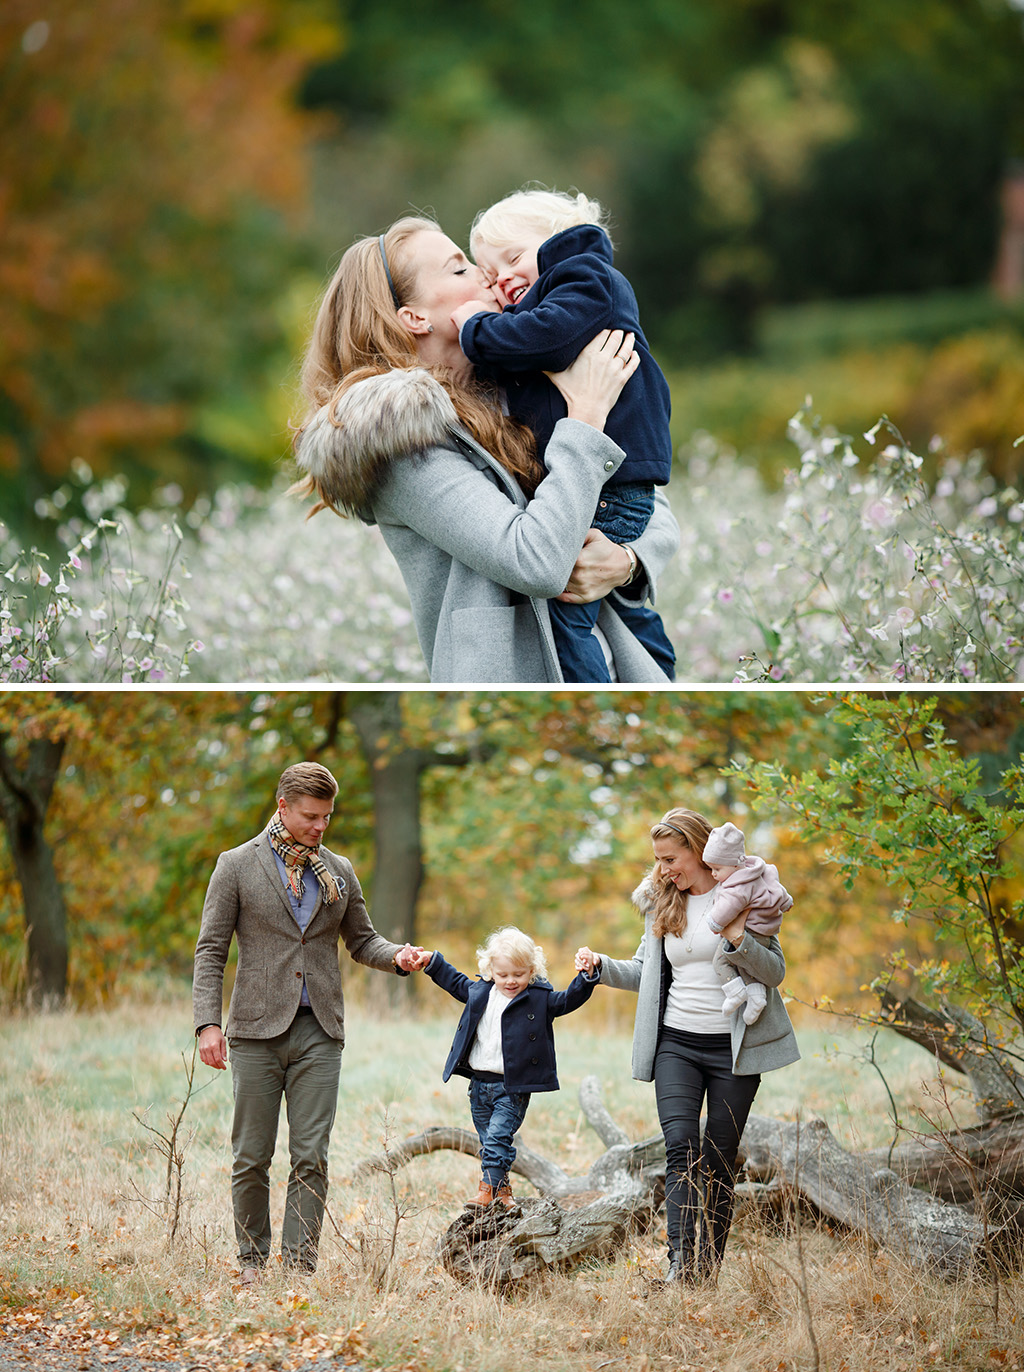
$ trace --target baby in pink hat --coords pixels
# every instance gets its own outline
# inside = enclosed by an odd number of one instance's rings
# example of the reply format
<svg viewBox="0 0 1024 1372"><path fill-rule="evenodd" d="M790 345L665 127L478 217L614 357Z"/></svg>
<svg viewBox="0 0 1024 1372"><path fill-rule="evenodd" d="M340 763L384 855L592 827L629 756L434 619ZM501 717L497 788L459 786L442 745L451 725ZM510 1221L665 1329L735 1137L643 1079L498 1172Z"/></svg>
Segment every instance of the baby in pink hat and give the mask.
<svg viewBox="0 0 1024 1372"><path fill-rule="evenodd" d="M782 917L793 905L792 897L780 882L777 868L758 857L744 855L744 833L730 821L712 831L701 855L718 886L712 907L707 917L707 923L718 935L743 916L742 930L761 937L776 935L781 927ZM743 1019L747 1025L754 1023L766 1004L766 987L755 981L745 982L741 975L732 975L722 983L725 994L723 1013L730 1014L744 1004ZM736 969L723 963L731 974ZM730 941L736 943L735 928Z"/></svg>

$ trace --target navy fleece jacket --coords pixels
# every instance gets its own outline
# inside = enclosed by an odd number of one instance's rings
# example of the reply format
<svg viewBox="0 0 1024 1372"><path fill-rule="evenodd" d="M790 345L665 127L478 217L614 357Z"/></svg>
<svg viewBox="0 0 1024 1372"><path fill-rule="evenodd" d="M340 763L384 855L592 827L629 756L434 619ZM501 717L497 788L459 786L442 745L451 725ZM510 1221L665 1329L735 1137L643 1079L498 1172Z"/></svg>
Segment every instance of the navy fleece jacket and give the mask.
<svg viewBox="0 0 1024 1372"><path fill-rule="evenodd" d="M636 482L668 483L673 455L669 430L670 394L666 379L651 355L640 325L637 301L628 280L612 266L613 252L609 237L595 225L581 225L563 231L544 241L538 252L538 279L519 301L499 314L480 313L470 318L460 330L460 344L466 356L486 374L505 386L511 415L533 429L541 455L558 420L566 416L566 401L542 372L564 370L600 329L619 328L634 332L641 365L627 383L605 424L605 432L627 455L607 486Z"/></svg>

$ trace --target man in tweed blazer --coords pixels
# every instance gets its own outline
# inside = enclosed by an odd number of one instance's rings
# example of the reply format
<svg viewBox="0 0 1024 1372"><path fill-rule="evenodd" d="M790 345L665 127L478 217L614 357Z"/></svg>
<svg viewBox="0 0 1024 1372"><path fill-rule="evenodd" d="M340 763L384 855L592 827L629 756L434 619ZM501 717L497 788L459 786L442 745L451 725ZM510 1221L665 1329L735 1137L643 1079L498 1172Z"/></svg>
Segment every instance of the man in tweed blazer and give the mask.
<svg viewBox="0 0 1024 1372"><path fill-rule="evenodd" d="M308 761L285 769L277 787L277 811L264 832L220 856L208 887L194 962L193 1002L200 1057L210 1068L225 1069L230 1044L234 1101L232 1199L243 1285L255 1284L270 1255L269 1180L282 1096L287 1099L291 1164L282 1233L282 1258L286 1269L315 1271L327 1188L328 1143L336 1109L344 1031L344 1011L339 959L339 940L356 962L405 976L411 947L393 944L375 932L351 863L320 846L339 787L329 770ZM221 1029L224 971L233 935L238 945L238 967L228 1013L226 1038Z"/></svg>

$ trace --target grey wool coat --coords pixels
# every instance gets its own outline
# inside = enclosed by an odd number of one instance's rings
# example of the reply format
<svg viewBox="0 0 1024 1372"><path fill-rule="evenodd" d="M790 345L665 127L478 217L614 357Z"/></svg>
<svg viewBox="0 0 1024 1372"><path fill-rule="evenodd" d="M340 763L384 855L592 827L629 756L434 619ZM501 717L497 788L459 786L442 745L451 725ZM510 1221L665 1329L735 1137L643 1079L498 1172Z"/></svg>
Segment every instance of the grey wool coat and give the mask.
<svg viewBox="0 0 1024 1372"><path fill-rule="evenodd" d="M737 1075L753 1075L780 1068L799 1059L800 1055L792 1025L778 990L785 976L785 962L777 935L759 939L747 933L735 948L723 941L722 958L747 980L759 981L767 987L767 1005L753 1025L746 1025L741 1015L733 1015L731 1023L733 1070ZM645 932L632 959L615 960L602 956L599 980L606 985L638 992L632 1055L632 1077L644 1081L653 1081L655 1058L672 969L665 954L662 939L652 933L653 912L645 912Z"/></svg>
<svg viewBox="0 0 1024 1372"><path fill-rule="evenodd" d="M238 944L238 965L228 1013L226 1037L268 1039L288 1030L298 1009L304 976L311 1008L326 1034L344 1044L344 1007L339 961L339 940L354 960L382 971L398 972L393 960L400 947L377 934L370 920L354 870L348 861L321 846L320 856L339 884L340 899L326 904L321 892L304 935L296 922L274 855L264 832L242 845L220 855L208 886L194 961L193 1002L195 1028L222 1022L224 971L233 935ZM307 869L303 880L317 880Z"/></svg>
<svg viewBox="0 0 1024 1372"><path fill-rule="evenodd" d="M560 420L543 456L549 473L529 501L513 477L460 426L449 395L427 371L418 368L388 372L356 383L332 406L323 406L304 431L295 453L299 467L315 477L333 505L378 525L401 570L409 594L418 636L433 684L558 683L562 680L546 602L563 591L595 513L601 487L625 459L623 451L602 433L578 420ZM664 683L667 677L615 612L620 593L613 592L601 602L598 624L610 643L619 682ZM633 543L652 601L657 578L678 547L680 530L661 492L645 534Z"/></svg>

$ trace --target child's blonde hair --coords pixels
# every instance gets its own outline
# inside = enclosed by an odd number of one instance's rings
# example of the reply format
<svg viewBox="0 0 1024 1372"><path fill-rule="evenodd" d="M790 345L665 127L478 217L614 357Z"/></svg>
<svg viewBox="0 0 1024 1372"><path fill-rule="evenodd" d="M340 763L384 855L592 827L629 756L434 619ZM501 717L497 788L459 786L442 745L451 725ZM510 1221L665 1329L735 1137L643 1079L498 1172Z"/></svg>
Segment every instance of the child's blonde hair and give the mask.
<svg viewBox="0 0 1024 1372"><path fill-rule="evenodd" d="M568 228L585 224L593 224L602 229L610 239L607 226L608 216L600 203L580 193L573 194L544 189L525 188L507 196L476 216L470 231L470 246L474 256L480 246L503 247L525 230L549 237Z"/></svg>
<svg viewBox="0 0 1024 1372"><path fill-rule="evenodd" d="M533 939L515 926L506 926L498 929L489 936L484 945L477 949L478 967L483 980L493 980L492 965L494 957L504 957L513 967L527 967L531 970L530 984L539 979L547 979L548 974L542 947L536 944Z"/></svg>

